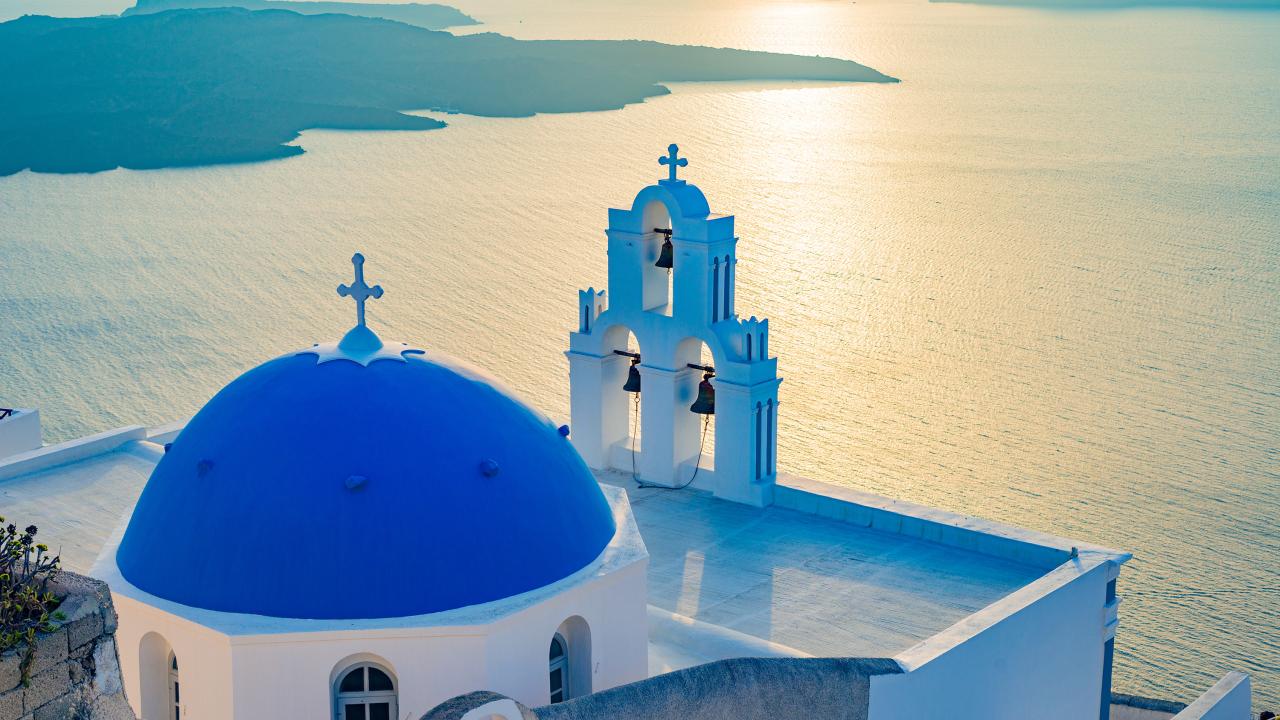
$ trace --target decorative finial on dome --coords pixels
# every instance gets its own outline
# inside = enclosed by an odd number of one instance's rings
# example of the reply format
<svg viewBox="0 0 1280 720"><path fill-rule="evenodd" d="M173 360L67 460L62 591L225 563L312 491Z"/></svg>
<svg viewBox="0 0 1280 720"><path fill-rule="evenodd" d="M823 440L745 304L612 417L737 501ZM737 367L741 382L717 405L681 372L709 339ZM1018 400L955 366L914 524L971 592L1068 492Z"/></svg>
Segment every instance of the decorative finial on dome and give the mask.
<svg viewBox="0 0 1280 720"><path fill-rule="evenodd" d="M689 162L687 158L678 158L678 154L679 150L678 145L673 143L668 148L668 155L659 158L659 164L669 166L669 176L667 180L662 182L677 183L683 183L677 177L677 169L680 167L686 167Z"/></svg>
<svg viewBox="0 0 1280 720"><path fill-rule="evenodd" d="M377 335L365 325L365 302L370 298L378 299L384 294L381 285L368 286L364 278L363 266L366 258L358 252L351 258L354 269L354 280L350 285L344 284L338 286L337 291L340 296L354 298L357 309L357 324L343 336L339 343L316 344L295 354L316 356L318 364L339 360L353 362L366 367L375 361L390 360L405 362L408 355L422 355L426 352L402 342L383 343Z"/></svg>
<svg viewBox="0 0 1280 720"><path fill-rule="evenodd" d="M354 268L354 281L351 285L340 284L336 290L341 297L350 297L355 300L357 311L357 325L347 333L339 344L340 349L361 352L367 352L379 349L382 345L381 340L366 326L365 313L365 304L368 298L379 299L384 293L380 285L369 286L365 281L363 267L365 260L364 256L358 252L351 257Z"/></svg>

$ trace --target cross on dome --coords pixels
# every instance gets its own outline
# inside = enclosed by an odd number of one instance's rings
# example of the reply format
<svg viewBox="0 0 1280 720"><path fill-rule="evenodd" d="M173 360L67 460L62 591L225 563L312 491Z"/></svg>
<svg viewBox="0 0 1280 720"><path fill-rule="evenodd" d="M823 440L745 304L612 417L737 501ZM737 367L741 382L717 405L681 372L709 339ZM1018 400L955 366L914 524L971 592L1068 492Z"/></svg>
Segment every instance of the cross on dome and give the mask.
<svg viewBox="0 0 1280 720"><path fill-rule="evenodd" d="M351 297L355 300L357 309L357 327L365 327L365 304L367 299L371 297L378 300L383 294L383 288L379 285L370 286L365 283L363 268L365 258L361 253L355 253L351 260L354 267L354 282L350 285L340 284L337 289L338 294L343 297Z"/></svg>
<svg viewBox="0 0 1280 720"><path fill-rule="evenodd" d="M385 346L375 333L366 326L365 311L365 303L370 298L378 299L384 294L381 285L370 286L365 282L363 267L365 259L361 253L355 253L351 260L354 267L354 281L350 284L340 284L336 290L341 297L350 297L355 300L357 312L357 324L346 333L333 352L317 352L321 363L339 356L354 360L356 356L363 358L362 365L381 357L380 352Z"/></svg>
<svg viewBox="0 0 1280 720"><path fill-rule="evenodd" d="M680 167L686 167L689 162L687 158L679 158L678 155L679 150L678 145L673 143L668 148L668 155L659 158L659 164L669 166L669 177L665 182L675 183L680 182L684 182L677 178L677 169Z"/></svg>
<svg viewBox="0 0 1280 720"><path fill-rule="evenodd" d="M384 344L377 334L366 326L365 303L370 298L382 298L383 290L380 285L369 286L365 281L363 269L365 257L357 252L351 259L354 269L354 281L350 284L340 284L336 290L341 297L350 297L356 302L357 314L357 324L348 331L338 343L317 344L296 354L316 355L318 364L339 360L354 362L366 367L375 361L390 360L406 362L406 355L422 355L426 352L402 342Z"/></svg>

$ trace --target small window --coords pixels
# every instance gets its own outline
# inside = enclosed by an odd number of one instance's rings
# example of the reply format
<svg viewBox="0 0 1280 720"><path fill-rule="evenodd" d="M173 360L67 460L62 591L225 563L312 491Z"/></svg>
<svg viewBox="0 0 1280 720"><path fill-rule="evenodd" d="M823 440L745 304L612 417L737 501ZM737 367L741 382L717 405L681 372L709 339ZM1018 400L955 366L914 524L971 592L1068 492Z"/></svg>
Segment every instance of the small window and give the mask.
<svg viewBox="0 0 1280 720"><path fill-rule="evenodd" d="M364 663L347 670L339 681L335 698L335 720L393 720L396 716L397 697L394 680L384 669L368 663Z"/></svg>
<svg viewBox="0 0 1280 720"><path fill-rule="evenodd" d="M549 651L549 676L550 704L561 703L569 697L567 682L568 659L567 652L567 644L562 636L558 634L553 637Z"/></svg>
<svg viewBox="0 0 1280 720"><path fill-rule="evenodd" d="M180 687L178 665L176 655L171 653L169 657L168 683L169 711L169 715L172 720L181 720L182 710L180 694Z"/></svg>

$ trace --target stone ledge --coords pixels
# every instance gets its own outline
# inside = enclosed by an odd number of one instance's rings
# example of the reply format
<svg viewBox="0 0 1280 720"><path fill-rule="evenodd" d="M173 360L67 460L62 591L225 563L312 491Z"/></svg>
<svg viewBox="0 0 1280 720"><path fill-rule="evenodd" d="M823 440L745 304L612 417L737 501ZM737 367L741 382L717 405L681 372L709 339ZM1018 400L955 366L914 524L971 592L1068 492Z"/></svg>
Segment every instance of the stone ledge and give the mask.
<svg viewBox="0 0 1280 720"><path fill-rule="evenodd" d="M93 720L136 720L124 696L117 651L113 635L116 625L116 616L109 589L104 582L63 571L50 584L50 589L62 599L55 617L55 631L37 635L31 675L27 687L21 684L21 666L26 648L11 649L0 656L0 720L66 720L71 717Z"/></svg>
<svg viewBox="0 0 1280 720"><path fill-rule="evenodd" d="M1167 700L1112 692L1111 697L1111 705L1129 707L1137 709L1174 715L1186 708L1186 704Z"/></svg>
<svg viewBox="0 0 1280 720"><path fill-rule="evenodd" d="M869 716L870 684L871 676L902 673L902 668L891 658L732 658L699 665L608 689L559 704L530 709L493 692L474 692L448 700L422 716L422 720L563 720L621 720L625 718L645 718L649 720L690 720L694 718L732 718L736 720L808 720L815 717L825 717L864 720Z"/></svg>

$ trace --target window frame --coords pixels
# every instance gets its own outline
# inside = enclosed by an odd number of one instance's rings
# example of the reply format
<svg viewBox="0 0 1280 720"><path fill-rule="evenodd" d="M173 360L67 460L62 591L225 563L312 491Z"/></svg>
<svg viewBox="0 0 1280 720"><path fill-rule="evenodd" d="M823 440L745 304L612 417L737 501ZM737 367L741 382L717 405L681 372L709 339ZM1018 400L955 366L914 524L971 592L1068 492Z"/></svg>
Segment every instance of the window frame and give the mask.
<svg viewBox="0 0 1280 720"><path fill-rule="evenodd" d="M396 720L398 716L398 682L394 673L380 663L368 661L360 661L347 666L337 673L331 689L331 698L334 720L346 720L346 704L359 704L366 708L365 720L368 720L368 706L385 701L389 706L389 720ZM391 682L391 690L370 690L369 673L371 668L384 674ZM357 671L362 673L362 690L345 692L341 690L342 683L350 674Z"/></svg>

